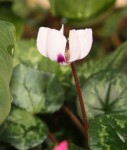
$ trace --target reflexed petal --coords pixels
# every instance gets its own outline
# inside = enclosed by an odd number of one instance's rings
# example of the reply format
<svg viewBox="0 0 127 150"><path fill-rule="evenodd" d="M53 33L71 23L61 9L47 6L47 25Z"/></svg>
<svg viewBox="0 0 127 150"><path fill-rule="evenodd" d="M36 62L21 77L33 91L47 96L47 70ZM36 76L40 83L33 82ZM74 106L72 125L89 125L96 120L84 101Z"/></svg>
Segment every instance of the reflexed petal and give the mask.
<svg viewBox="0 0 127 150"><path fill-rule="evenodd" d="M42 27L40 28L39 29L39 30L37 38L37 48L40 53L44 56L47 57L47 52L46 45L47 37L47 33L49 29L50 28Z"/></svg>
<svg viewBox="0 0 127 150"><path fill-rule="evenodd" d="M54 29L50 29L49 31L48 29L47 38L47 46L46 44L47 48L47 53L49 58L54 61L57 61L57 58L59 54L63 56L64 57L65 50L66 44L66 39L63 34L62 35L60 31Z"/></svg>
<svg viewBox="0 0 127 150"><path fill-rule="evenodd" d="M81 52L80 43L77 32L76 30L71 30L69 33L69 43L70 57L69 62L71 62L79 59L80 57Z"/></svg>
<svg viewBox="0 0 127 150"><path fill-rule="evenodd" d="M92 29L86 29L84 30L78 30L76 31L78 35L78 38L80 42L80 46L81 50L80 59L81 59L88 55L88 53L89 53L92 46L93 39L92 34Z"/></svg>
<svg viewBox="0 0 127 150"><path fill-rule="evenodd" d="M68 145L67 141L64 141L60 143L52 150L68 150Z"/></svg>

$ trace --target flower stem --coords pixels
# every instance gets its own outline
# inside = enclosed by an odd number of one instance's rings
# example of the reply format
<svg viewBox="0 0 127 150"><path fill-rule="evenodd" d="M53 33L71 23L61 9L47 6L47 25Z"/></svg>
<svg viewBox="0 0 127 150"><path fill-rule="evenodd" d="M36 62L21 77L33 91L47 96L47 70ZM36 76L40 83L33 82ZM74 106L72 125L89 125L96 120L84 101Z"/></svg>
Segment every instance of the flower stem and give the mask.
<svg viewBox="0 0 127 150"><path fill-rule="evenodd" d="M88 150L90 150L88 140L88 124L87 120L86 113L85 109L82 95L80 86L76 72L75 63L73 62L72 61L71 66L72 70L75 82L78 96L79 97L79 101L81 109L83 119L84 123L85 135L86 141L88 148Z"/></svg>
<svg viewBox="0 0 127 150"><path fill-rule="evenodd" d="M70 118L78 128L81 132L83 136L85 136L85 132L84 127L80 121L79 120L68 107L64 106L62 108L64 112L69 116L67 117L71 117Z"/></svg>
<svg viewBox="0 0 127 150"><path fill-rule="evenodd" d="M55 144L59 143L58 142L55 137L51 132L48 132L48 136L51 141Z"/></svg>

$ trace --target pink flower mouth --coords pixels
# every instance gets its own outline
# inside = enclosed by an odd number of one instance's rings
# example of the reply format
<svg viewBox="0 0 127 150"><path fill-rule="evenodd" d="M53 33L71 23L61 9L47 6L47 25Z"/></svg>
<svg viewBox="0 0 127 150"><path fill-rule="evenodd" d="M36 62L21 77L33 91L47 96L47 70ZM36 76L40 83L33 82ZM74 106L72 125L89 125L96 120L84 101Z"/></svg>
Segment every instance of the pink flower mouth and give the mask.
<svg viewBox="0 0 127 150"><path fill-rule="evenodd" d="M57 58L57 62L60 63L64 63L65 62L65 58L64 57L62 54L58 54Z"/></svg>

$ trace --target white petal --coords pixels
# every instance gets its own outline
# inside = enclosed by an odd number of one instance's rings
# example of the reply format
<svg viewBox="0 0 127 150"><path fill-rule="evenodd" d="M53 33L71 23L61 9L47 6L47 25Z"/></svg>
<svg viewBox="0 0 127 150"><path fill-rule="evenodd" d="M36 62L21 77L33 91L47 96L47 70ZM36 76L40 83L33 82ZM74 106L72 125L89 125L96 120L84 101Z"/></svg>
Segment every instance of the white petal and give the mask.
<svg viewBox="0 0 127 150"><path fill-rule="evenodd" d="M60 33L63 34L64 34L64 25L62 23L62 26L60 30Z"/></svg>
<svg viewBox="0 0 127 150"><path fill-rule="evenodd" d="M81 59L88 55L88 53L89 53L92 46L93 39L92 34L92 29L86 29L84 30L79 30L75 31L77 32L80 43L81 52L80 59Z"/></svg>
<svg viewBox="0 0 127 150"><path fill-rule="evenodd" d="M47 52L46 45L47 37L47 33L49 29L50 28L42 27L40 28L39 29L39 30L37 38L37 48L40 53L44 56L47 57Z"/></svg>
<svg viewBox="0 0 127 150"><path fill-rule="evenodd" d="M51 30L48 30L47 37L47 46L46 44L47 48L47 53L49 58L54 61L57 61L57 58L59 54L63 55L64 58L65 49L66 45L66 39L62 33L61 35L61 32L57 30L53 29L49 29Z"/></svg>
<svg viewBox="0 0 127 150"><path fill-rule="evenodd" d="M69 45L70 57L69 62L71 62L79 59L80 57L81 52L80 43L77 32L76 30L70 30L69 35Z"/></svg>

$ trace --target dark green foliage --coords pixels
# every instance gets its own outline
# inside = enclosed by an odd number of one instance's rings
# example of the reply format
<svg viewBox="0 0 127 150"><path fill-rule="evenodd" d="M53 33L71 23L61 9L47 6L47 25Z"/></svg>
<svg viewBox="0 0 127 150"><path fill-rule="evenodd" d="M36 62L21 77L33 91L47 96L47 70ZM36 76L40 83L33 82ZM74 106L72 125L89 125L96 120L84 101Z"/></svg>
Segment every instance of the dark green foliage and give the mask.
<svg viewBox="0 0 127 150"><path fill-rule="evenodd" d="M89 133L90 139L89 138L90 146L91 150L126 150L127 148L127 119L125 115L120 115L114 114L116 115L105 115L97 118L92 121L91 121L89 129Z"/></svg>
<svg viewBox="0 0 127 150"><path fill-rule="evenodd" d="M90 119L95 117L95 116L112 113L120 113L127 114L127 99L126 101L127 95L127 77L124 73L114 70L107 70L100 72L92 76L87 80L82 89L84 102L87 112L88 118ZM77 110L79 111L81 109ZM79 106L77 107L79 108Z"/></svg>
<svg viewBox="0 0 127 150"><path fill-rule="evenodd" d="M9 143L15 147L20 150L26 150L32 147L34 147L40 144L46 139L47 133L47 127L41 120L36 117L32 115L26 111L25 110L14 107L13 107L10 114L5 123L0 126L0 140L4 142L8 142Z"/></svg>

